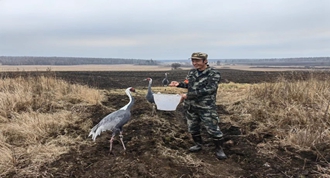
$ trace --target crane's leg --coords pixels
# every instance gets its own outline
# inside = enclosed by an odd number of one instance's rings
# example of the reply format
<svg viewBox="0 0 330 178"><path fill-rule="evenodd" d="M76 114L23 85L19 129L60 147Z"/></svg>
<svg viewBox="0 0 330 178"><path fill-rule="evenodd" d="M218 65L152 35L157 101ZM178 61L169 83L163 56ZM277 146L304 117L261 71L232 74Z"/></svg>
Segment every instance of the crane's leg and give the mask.
<svg viewBox="0 0 330 178"><path fill-rule="evenodd" d="M120 132L120 136L119 134L120 140L121 142L124 150L126 150L125 143L124 145L123 138L123 134L122 133L124 132Z"/></svg>
<svg viewBox="0 0 330 178"><path fill-rule="evenodd" d="M154 116L156 112L156 107L155 103L152 103L152 114L150 115Z"/></svg>
<svg viewBox="0 0 330 178"><path fill-rule="evenodd" d="M112 146L114 138L115 135L113 135L110 140L110 147L109 151L111 154L112 150Z"/></svg>

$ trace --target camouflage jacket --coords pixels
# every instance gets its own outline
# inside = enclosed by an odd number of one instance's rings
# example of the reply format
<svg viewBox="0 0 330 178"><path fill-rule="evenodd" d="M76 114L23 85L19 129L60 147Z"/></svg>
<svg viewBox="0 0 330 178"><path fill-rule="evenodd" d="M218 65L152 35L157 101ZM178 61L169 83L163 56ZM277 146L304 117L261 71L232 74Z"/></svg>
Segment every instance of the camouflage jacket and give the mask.
<svg viewBox="0 0 330 178"><path fill-rule="evenodd" d="M198 109L215 109L216 107L216 96L219 82L220 82L221 77L219 72L212 68L211 69L208 65L207 69L206 69L199 74L197 70L198 69L194 69L190 70L185 81L184 82L180 82L178 86L176 87L184 88L188 88L187 97L184 102L184 106L188 108L190 107Z"/></svg>

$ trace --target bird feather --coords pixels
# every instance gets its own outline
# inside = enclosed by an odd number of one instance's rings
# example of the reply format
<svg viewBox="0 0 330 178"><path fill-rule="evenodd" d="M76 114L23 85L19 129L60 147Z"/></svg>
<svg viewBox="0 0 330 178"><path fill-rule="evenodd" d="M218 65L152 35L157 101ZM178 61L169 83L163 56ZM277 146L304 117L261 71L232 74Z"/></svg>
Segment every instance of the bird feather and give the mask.
<svg viewBox="0 0 330 178"><path fill-rule="evenodd" d="M114 131L115 127L116 128L120 128L130 120L130 115L131 115L129 110L118 110L108 115L101 120L98 124L94 126L89 134L89 136L92 136L92 138L95 142L96 137L102 133L102 132L107 130ZM113 134L117 134L114 132L113 132Z"/></svg>

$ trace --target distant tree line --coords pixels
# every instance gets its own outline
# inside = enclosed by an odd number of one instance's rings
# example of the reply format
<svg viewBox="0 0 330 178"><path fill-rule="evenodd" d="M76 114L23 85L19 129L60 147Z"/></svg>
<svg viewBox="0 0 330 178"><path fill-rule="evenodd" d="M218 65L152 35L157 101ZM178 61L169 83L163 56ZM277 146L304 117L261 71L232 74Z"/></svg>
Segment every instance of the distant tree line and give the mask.
<svg viewBox="0 0 330 178"><path fill-rule="evenodd" d="M158 65L158 62L154 60L150 59L151 60L141 59L134 59L112 58L93 58L71 57L43 57L23 56L0 56L0 64L5 65L85 65L90 64L88 65L95 64L93 65L102 64L124 64L145 65Z"/></svg>
<svg viewBox="0 0 330 178"><path fill-rule="evenodd" d="M181 67L181 64L179 63L173 63L171 64L172 70L175 70Z"/></svg>
<svg viewBox="0 0 330 178"><path fill-rule="evenodd" d="M330 57L297 57L295 58L277 58L259 59L223 59L222 62L227 63L234 63L238 64L239 63L243 64L256 63L261 63L259 62L266 63L276 63L280 62L285 63L299 63L303 62L316 63L329 63L330 61Z"/></svg>

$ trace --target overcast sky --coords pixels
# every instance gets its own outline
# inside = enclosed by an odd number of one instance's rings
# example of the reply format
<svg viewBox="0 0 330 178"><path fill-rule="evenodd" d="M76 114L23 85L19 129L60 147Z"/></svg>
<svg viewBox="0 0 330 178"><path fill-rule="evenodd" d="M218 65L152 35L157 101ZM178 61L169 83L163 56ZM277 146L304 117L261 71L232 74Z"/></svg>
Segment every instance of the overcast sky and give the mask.
<svg viewBox="0 0 330 178"><path fill-rule="evenodd" d="M0 0L0 56L55 56L117 58L153 59L157 60L166 59L186 59L190 57L191 53L199 51L208 53L211 59L279 58L292 57L330 57L330 0L177 0Z"/></svg>

